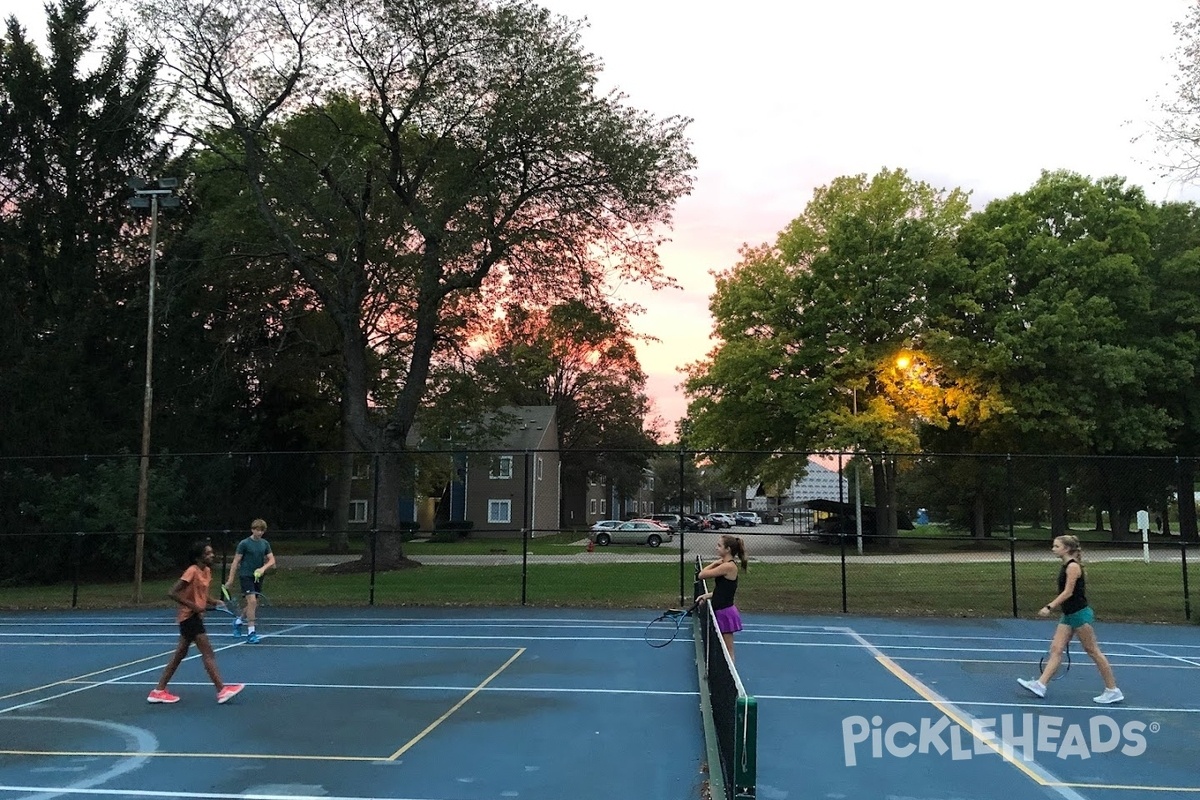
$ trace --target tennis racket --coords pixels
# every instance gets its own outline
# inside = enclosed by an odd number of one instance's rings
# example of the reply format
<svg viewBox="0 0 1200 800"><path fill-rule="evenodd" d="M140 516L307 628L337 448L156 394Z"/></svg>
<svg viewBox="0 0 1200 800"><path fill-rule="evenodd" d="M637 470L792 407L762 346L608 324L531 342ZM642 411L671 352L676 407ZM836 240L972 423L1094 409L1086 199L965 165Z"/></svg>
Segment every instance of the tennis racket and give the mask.
<svg viewBox="0 0 1200 800"><path fill-rule="evenodd" d="M1051 676L1051 680L1057 680L1063 677L1069 672L1071 665L1071 658L1069 647L1063 649L1063 657L1056 672ZM1044 670L1047 656L1043 656L1039 661L1039 676Z"/></svg>
<svg viewBox="0 0 1200 800"><path fill-rule="evenodd" d="M647 625L644 632L645 641L653 648L662 648L674 641L687 618L691 617L696 607L694 605L691 609L671 608L665 610Z"/></svg>
<svg viewBox="0 0 1200 800"><path fill-rule="evenodd" d="M235 617L239 615L239 603L233 598L232 598L228 589L225 585L221 585L221 604L217 606L215 610L228 614Z"/></svg>
<svg viewBox="0 0 1200 800"><path fill-rule="evenodd" d="M222 599L221 604L214 609L235 617L239 616L241 612L241 604L237 598L232 597L226 588L222 586ZM265 594L257 592L249 592L242 596L248 597L252 595L257 598L258 603L258 607L262 608L270 605Z"/></svg>

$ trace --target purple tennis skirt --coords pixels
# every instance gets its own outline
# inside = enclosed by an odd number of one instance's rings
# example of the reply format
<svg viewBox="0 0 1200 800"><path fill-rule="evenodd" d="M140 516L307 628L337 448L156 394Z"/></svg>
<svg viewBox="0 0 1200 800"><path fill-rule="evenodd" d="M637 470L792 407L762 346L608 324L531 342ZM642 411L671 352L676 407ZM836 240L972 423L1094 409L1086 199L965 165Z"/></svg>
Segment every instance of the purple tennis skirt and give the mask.
<svg viewBox="0 0 1200 800"><path fill-rule="evenodd" d="M725 608L715 610L714 612L718 628L721 633L734 633L743 629L740 614L736 606L730 606Z"/></svg>

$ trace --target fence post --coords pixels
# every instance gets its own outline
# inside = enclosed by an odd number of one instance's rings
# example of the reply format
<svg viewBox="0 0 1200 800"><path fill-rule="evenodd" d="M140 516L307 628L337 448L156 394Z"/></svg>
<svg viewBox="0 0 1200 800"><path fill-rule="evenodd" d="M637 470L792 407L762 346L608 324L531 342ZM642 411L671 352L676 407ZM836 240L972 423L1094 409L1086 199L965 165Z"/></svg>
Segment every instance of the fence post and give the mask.
<svg viewBox="0 0 1200 800"><path fill-rule="evenodd" d="M380 480L380 455L377 451L372 454L372 470L373 492L371 505L372 517L370 537L369 601L368 606L375 606L376 572L376 566L378 531L378 511ZM401 535L398 531L396 535Z"/></svg>
<svg viewBox="0 0 1200 800"><path fill-rule="evenodd" d="M1181 564L1183 583L1183 593L1185 616L1185 620L1190 621L1191 617L1187 556L1186 557L1187 546L1186 542L1180 541Z"/></svg>
<svg viewBox="0 0 1200 800"><path fill-rule="evenodd" d="M223 584L228 580L228 552L233 533L234 517L236 504L234 497L234 490L235 482L233 453L227 450L226 459L227 468L226 473L226 527L221 538L221 580ZM236 542L232 543L236 546Z"/></svg>
<svg viewBox="0 0 1200 800"><path fill-rule="evenodd" d="M1010 577L1012 612L1014 618L1018 617L1018 604L1017 581L1015 553L1015 528L1013 500L1014 496L1013 489L1013 471L1011 454L1006 454L1006 482L1008 526L1010 553Z"/></svg>
<svg viewBox="0 0 1200 800"><path fill-rule="evenodd" d="M1191 505L1194 501L1194 488L1191 483L1190 478L1191 472L1185 469L1184 464L1180 457L1176 456L1176 476L1177 514L1179 529L1179 539L1185 620L1190 621L1191 616L1187 552L1188 538L1187 529L1190 524L1184 521L1184 505L1185 499ZM1195 516L1193 510L1191 516L1192 520Z"/></svg>
<svg viewBox="0 0 1200 800"><path fill-rule="evenodd" d="M685 528L683 520L684 511L683 507L684 495L685 464L684 459L684 449L681 441L678 453L679 475L679 494L678 492L680 549L679 564L679 605L684 607L685 599Z"/></svg>
<svg viewBox="0 0 1200 800"><path fill-rule="evenodd" d="M846 539L848 535L847 525L848 521L847 515L843 513L840 533L839 537L840 549L841 579L842 607L843 613L848 613L848 595L846 561ZM843 453L838 453L838 486L839 504L844 509L845 505L843 467Z"/></svg>
<svg viewBox="0 0 1200 800"><path fill-rule="evenodd" d="M528 564L530 529L531 521L532 489L530 481L532 453L526 450L524 460L524 473L522 511L522 563L521 586L521 605L525 606L527 602Z"/></svg>
<svg viewBox="0 0 1200 800"><path fill-rule="evenodd" d="M81 490L79 494L77 510L77 523L72 556L73 560L73 582L71 608L77 608L80 582L82 546L86 516L86 506L88 495L87 487L89 474L88 467L89 456L85 454L83 458L83 466L80 476Z"/></svg>

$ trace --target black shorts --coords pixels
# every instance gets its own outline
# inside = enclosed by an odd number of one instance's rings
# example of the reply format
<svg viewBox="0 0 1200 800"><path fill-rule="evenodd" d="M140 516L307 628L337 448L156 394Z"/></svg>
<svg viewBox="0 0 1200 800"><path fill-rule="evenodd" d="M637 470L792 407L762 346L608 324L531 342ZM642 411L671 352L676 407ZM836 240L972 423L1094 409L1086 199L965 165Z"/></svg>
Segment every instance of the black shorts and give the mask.
<svg viewBox="0 0 1200 800"><path fill-rule="evenodd" d="M180 634L186 641L193 642L197 637L206 633L201 614L193 614L179 624Z"/></svg>
<svg viewBox="0 0 1200 800"><path fill-rule="evenodd" d="M239 575L239 581L242 594L261 593L262 589L262 579L255 580L253 576Z"/></svg>

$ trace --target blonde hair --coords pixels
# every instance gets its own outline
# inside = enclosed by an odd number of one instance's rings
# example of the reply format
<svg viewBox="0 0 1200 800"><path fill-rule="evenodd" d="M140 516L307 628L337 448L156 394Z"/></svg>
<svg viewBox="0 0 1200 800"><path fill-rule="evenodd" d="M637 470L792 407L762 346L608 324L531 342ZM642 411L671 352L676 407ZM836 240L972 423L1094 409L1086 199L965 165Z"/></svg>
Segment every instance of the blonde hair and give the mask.
<svg viewBox="0 0 1200 800"><path fill-rule="evenodd" d="M1055 542L1060 544L1067 549L1068 553L1077 557L1078 562L1082 563L1083 557L1083 551L1079 539L1073 535L1062 535L1055 538Z"/></svg>
<svg viewBox="0 0 1200 800"><path fill-rule="evenodd" d="M253 520L250 526L251 530L257 530L261 529L265 532L267 530L268 526L265 520L260 518Z"/></svg>
<svg viewBox="0 0 1200 800"><path fill-rule="evenodd" d="M745 546L743 541L740 537L729 534L722 534L719 539L729 551L731 555L739 560L742 569L748 570L748 563Z"/></svg>

